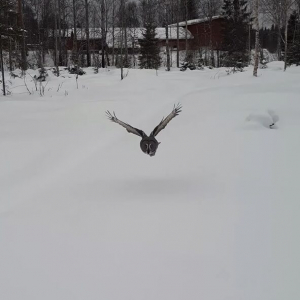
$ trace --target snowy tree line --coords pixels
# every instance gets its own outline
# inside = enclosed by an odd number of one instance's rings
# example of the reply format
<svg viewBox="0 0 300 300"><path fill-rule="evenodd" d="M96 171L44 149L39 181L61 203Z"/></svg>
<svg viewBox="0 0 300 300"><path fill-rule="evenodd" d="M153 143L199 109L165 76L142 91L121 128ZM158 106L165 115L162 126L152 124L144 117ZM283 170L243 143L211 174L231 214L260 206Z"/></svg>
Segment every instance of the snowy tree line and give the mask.
<svg viewBox="0 0 300 300"><path fill-rule="evenodd" d="M156 68L161 64L155 31L156 27L166 27L166 69L170 70L170 50L168 46L168 25L199 18L206 18L210 25L214 16L221 15L226 20L223 31L224 41L221 63L214 62L213 46L209 45L210 59L202 63L211 66L229 66L239 68L249 64L251 60L251 49L255 49L255 43L259 44L256 50L260 52L260 60L263 61L262 49L266 48L271 52L276 52L279 60L284 60L286 66L293 64L299 64L300 32L299 18L300 0L150 0L131 1L126 0L1 0L0 7L0 35L1 69L6 65L9 70L20 68L24 71L28 68L37 67L41 68L47 65L47 57L51 57L59 75L59 66L65 66L70 65L102 67L110 66L127 67L138 66L142 68ZM145 28L143 42L139 40L138 63L132 62L132 54L129 50L128 28L140 28ZM96 27L101 32L101 38L99 42L101 51L95 52L93 45L93 31ZM71 52L66 45L66 37L71 31L72 37ZM107 45L108 30L112 32L112 42L113 46L109 49ZM256 31L254 8L257 3L258 11L258 26ZM84 32L86 37L84 43L78 40L78 32ZM176 66L180 67L179 47L177 47L176 60ZM120 46L115 47L117 33L121 36ZM186 47L183 60L187 60L191 55ZM31 61L29 53L35 56L36 67ZM258 30L258 39L254 38ZM209 34L213 35L212 29Z"/></svg>
<svg viewBox="0 0 300 300"><path fill-rule="evenodd" d="M73 36L72 63L91 66L91 57L90 28L96 28L101 30L103 47L101 52L100 65L104 68L107 64L114 65L119 64L112 46L111 61L106 58L106 41L108 29L122 28L124 33L122 49L124 60L128 61L127 37L125 28L131 28L144 27L149 20L156 26L165 26L169 22L174 22L187 18L194 18L198 16L194 0L180 0L176 1L166 0L162 1L154 0L143 0L139 2L123 0L21 0L15 1L1 0L1 13L0 20L1 36L7 40L3 45L3 49L7 51L11 60L10 69L17 66L25 69L31 66L26 65L26 57L21 55L22 51L26 54L31 50L37 50L39 68L45 64L45 57L50 49L54 49L53 57L55 65L66 65L70 63L66 47L63 40L71 29ZM82 62L83 51L77 40L78 31L86 31L85 58ZM19 30L24 30L24 36L7 34L7 30L15 24Z"/></svg>

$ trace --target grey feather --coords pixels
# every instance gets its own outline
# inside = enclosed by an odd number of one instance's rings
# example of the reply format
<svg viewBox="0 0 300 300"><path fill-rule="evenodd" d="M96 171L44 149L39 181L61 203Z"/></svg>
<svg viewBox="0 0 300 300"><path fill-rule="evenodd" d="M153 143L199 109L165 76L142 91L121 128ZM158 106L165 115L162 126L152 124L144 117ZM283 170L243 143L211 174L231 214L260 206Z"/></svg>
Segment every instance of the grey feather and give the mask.
<svg viewBox="0 0 300 300"><path fill-rule="evenodd" d="M109 111L106 111L106 114L107 116L111 121L116 123L120 125L126 129L129 133L132 133L143 138L143 137L147 136L146 135L142 130L135 128L128 124L124 122L123 122L117 118L114 111L112 115Z"/></svg>
<svg viewBox="0 0 300 300"><path fill-rule="evenodd" d="M162 120L154 129L151 133L150 136L155 136L162 130L166 127L169 122L181 112L181 109L182 107L180 103L178 103L176 107L174 104L174 107L172 111L167 117L162 119Z"/></svg>

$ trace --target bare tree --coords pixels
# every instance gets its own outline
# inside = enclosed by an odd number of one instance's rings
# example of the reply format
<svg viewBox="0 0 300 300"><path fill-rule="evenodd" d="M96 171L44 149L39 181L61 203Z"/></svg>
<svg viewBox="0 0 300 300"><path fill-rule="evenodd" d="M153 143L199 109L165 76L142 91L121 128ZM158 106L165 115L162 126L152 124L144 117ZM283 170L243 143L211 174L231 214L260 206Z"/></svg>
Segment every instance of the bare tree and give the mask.
<svg viewBox="0 0 300 300"><path fill-rule="evenodd" d="M170 60L169 33L169 22L171 11L171 5L170 0L165 0L160 3L160 5L159 10L163 12L162 17L161 15L163 25L165 29L166 45L166 70L169 71L170 71Z"/></svg>
<svg viewBox="0 0 300 300"><path fill-rule="evenodd" d="M17 23L15 22L17 19L17 15L15 11L15 6L13 2L9 0L4 0L0 2L0 65L2 76L2 89L4 97L7 94L5 82L4 66L3 55L4 45L3 40L5 39L6 42L9 41L9 45L11 45L11 40L14 38L15 41L21 36L23 31L20 32L19 28L16 26L12 25L12 23Z"/></svg>
<svg viewBox="0 0 300 300"><path fill-rule="evenodd" d="M26 50L25 33L24 23L23 18L23 5L22 0L18 0L18 4L19 22L19 27L22 28L22 35L21 52L21 66L23 73L26 69L27 71L27 67Z"/></svg>
<svg viewBox="0 0 300 300"><path fill-rule="evenodd" d="M120 15L121 21L120 19L121 27L121 33L120 50L120 60L121 76L121 80L125 79L124 78L124 72L123 67L124 69L123 58L123 52L124 34L124 29L126 30L126 28L124 28L124 24L125 24L124 19L124 11L125 13L124 5L125 7L124 2L126 0L119 0L121 1L120 6Z"/></svg>
<svg viewBox="0 0 300 300"><path fill-rule="evenodd" d="M38 39L37 43L38 41L39 48L37 52L37 61L38 67L42 67L43 61L42 55L43 51L42 43L41 26L42 20L41 22L42 16L42 5L41 1L31 0L27 0L27 4L30 5L31 8L36 18L37 22Z"/></svg>
<svg viewBox="0 0 300 300"><path fill-rule="evenodd" d="M288 18L294 3L295 3L295 0L261 0L262 6L262 8L268 19L276 26L278 31L277 36L277 52L278 58L280 61L281 57L281 42L282 40L286 41L287 31L287 26ZM283 39L281 31L282 28L286 29L285 30L285 36ZM285 43L285 47L286 45L288 43Z"/></svg>
<svg viewBox="0 0 300 300"><path fill-rule="evenodd" d="M72 21L70 22L69 21L70 16L72 15L71 12L71 6L68 0L61 0L60 3L61 7L62 21L64 24L64 26L62 32L62 36L64 39L64 51L61 51L62 59L64 65L68 65L68 50L65 39L67 38L65 37L70 35L70 31L69 28L73 26L69 26L71 22L72 25Z"/></svg>
<svg viewBox="0 0 300 300"><path fill-rule="evenodd" d="M76 65L78 62L77 40L77 10L76 3L77 5L77 0L72 0L73 7L72 5L73 11L73 55L73 60Z"/></svg>
<svg viewBox="0 0 300 300"><path fill-rule="evenodd" d="M56 75L58 78L59 74L59 67L58 44L58 28L57 24L58 22L58 18L61 16L57 16L57 0L54 0L54 18L55 32L54 36L55 40L55 59Z"/></svg>
<svg viewBox="0 0 300 300"><path fill-rule="evenodd" d="M188 46L187 31L187 23L188 13L187 0L185 0L185 15L184 13L185 17L185 50L186 54L185 52L186 60L188 56Z"/></svg>
<svg viewBox="0 0 300 300"><path fill-rule="evenodd" d="M277 0L262 0L263 8L265 13L267 17L277 28L277 52L278 60L280 60L281 56L281 35L282 19L281 2Z"/></svg>
<svg viewBox="0 0 300 300"><path fill-rule="evenodd" d="M257 77L257 73L259 61L259 0L255 0L254 11L254 15L255 33L255 54L254 65L253 76Z"/></svg>
<svg viewBox="0 0 300 300"><path fill-rule="evenodd" d="M58 10L58 16L57 20L58 24L57 23L58 29L58 52L59 50L58 57L58 64L60 65L64 64L62 62L62 48L61 27L61 0L57 0L58 2L57 8Z"/></svg>
<svg viewBox="0 0 300 300"><path fill-rule="evenodd" d="M101 64L102 68L104 68L106 67L105 60L105 55L106 37L106 29L105 25L106 21L106 9L105 0L101 0Z"/></svg>
<svg viewBox="0 0 300 300"><path fill-rule="evenodd" d="M2 79L3 93L4 97L6 95L5 80L4 68L2 46L2 36L0 31L0 65L2 73Z"/></svg>
<svg viewBox="0 0 300 300"><path fill-rule="evenodd" d="M168 24L167 21L165 26L166 38L166 49L167 65L167 71L170 71L170 56L169 41L169 31ZM166 11L167 13L167 8Z"/></svg>
<svg viewBox="0 0 300 300"><path fill-rule="evenodd" d="M179 45L180 47L179 40L179 23L180 13L179 6L180 8L179 4L179 0L177 0L176 5L176 21L177 25L176 23L177 39L177 44L176 59L176 63L178 69L179 67Z"/></svg>
<svg viewBox="0 0 300 300"><path fill-rule="evenodd" d="M89 29L90 31L89 24L89 5L88 0L85 0L85 20L86 38L86 47L87 63L87 67L90 67L91 63L90 50L90 44Z"/></svg>
<svg viewBox="0 0 300 300"><path fill-rule="evenodd" d="M116 9L116 0L112 0L112 65L115 65L115 25Z"/></svg>

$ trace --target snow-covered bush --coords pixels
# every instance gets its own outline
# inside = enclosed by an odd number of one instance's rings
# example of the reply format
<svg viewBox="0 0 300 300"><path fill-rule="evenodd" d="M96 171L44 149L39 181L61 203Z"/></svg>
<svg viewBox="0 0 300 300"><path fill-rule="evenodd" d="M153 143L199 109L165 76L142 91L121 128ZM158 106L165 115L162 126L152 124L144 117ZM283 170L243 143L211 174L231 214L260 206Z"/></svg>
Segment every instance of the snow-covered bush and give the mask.
<svg viewBox="0 0 300 300"><path fill-rule="evenodd" d="M182 62L181 65L180 71L186 71L187 69L194 70L196 69L196 67L194 63L185 61L186 62Z"/></svg>
<svg viewBox="0 0 300 300"><path fill-rule="evenodd" d="M69 66L68 68L68 72L71 74L75 74L81 76L85 74L85 71L81 70L83 69L76 65L72 65L74 66Z"/></svg>
<svg viewBox="0 0 300 300"><path fill-rule="evenodd" d="M202 70L204 69L204 59L202 58L198 58L197 65L197 69Z"/></svg>
<svg viewBox="0 0 300 300"><path fill-rule="evenodd" d="M46 77L48 76L47 70L43 67L39 69L38 68L39 75L37 76L38 75L34 75L34 79L39 82L43 82L46 81Z"/></svg>

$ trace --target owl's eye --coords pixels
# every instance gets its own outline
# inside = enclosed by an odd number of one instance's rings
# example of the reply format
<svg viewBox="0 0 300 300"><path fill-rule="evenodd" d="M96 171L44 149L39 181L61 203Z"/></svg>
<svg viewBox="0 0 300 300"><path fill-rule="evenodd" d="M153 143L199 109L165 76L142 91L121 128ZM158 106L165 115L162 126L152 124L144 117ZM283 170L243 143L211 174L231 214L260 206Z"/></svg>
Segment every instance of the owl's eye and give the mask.
<svg viewBox="0 0 300 300"><path fill-rule="evenodd" d="M148 149L148 144L147 143L143 143L142 146L143 151L146 152Z"/></svg>

